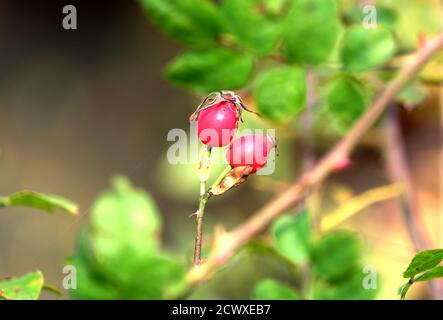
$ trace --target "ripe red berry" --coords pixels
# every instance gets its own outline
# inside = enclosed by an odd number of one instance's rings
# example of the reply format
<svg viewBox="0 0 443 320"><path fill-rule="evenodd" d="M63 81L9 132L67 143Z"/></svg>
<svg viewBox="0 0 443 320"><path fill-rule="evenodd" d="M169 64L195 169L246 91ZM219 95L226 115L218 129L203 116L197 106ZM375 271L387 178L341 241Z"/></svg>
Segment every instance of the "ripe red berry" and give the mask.
<svg viewBox="0 0 443 320"><path fill-rule="evenodd" d="M235 131L238 125L239 113L235 103L228 101L222 101L210 107L200 111L197 121L197 130L199 139L205 144L214 147L221 147L230 143L234 137Z"/></svg>
<svg viewBox="0 0 443 320"><path fill-rule="evenodd" d="M194 113L192 113L189 119L191 121L198 121L197 126L199 139L205 144L214 147L221 147L226 145L231 142L238 124L239 120L242 120L241 115L242 110L244 110L259 115L259 114L251 110L245 105L240 97L231 91L222 90L211 93L203 99L202 103L197 108Z"/></svg>
<svg viewBox="0 0 443 320"><path fill-rule="evenodd" d="M268 136L256 134L245 135L238 138L233 141L228 150L226 156L227 160L232 167L245 166L252 166L251 174L255 172L266 164L268 157L270 151L274 145L273 140Z"/></svg>

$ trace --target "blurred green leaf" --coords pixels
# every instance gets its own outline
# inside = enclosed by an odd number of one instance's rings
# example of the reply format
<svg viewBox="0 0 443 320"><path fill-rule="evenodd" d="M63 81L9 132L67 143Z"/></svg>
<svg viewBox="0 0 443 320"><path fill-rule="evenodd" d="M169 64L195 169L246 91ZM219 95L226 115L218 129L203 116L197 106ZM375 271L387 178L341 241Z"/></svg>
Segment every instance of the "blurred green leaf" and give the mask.
<svg viewBox="0 0 443 320"><path fill-rule="evenodd" d="M254 62L252 58L246 54L241 54L227 49L219 48L210 48L212 49L196 50L186 52L171 62L166 69L166 76L176 85L193 90L197 92L204 93L224 89L229 89L233 90L243 87L249 79L252 73Z"/></svg>
<svg viewBox="0 0 443 320"><path fill-rule="evenodd" d="M415 276L420 273L431 269L437 266L443 259L443 249L434 249L422 251L416 254L407 268L404 272L403 275L404 278L410 278Z"/></svg>
<svg viewBox="0 0 443 320"><path fill-rule="evenodd" d="M301 62L313 64L319 63L325 61L331 53L335 45L341 29L341 24L338 16L337 7L337 2L334 0L296 0L288 15L285 28L284 43L284 52L289 59Z"/></svg>
<svg viewBox="0 0 443 320"><path fill-rule="evenodd" d="M225 21L230 21L225 25L238 44L253 50L261 55L269 53L273 50L282 31L281 19L270 11L268 5L277 5L273 1L267 0L224 0L221 6Z"/></svg>
<svg viewBox="0 0 443 320"><path fill-rule="evenodd" d="M392 26L396 23L397 19L397 13L391 8L390 7L377 5L377 24L380 24L388 26Z"/></svg>
<svg viewBox="0 0 443 320"><path fill-rule="evenodd" d="M306 90L306 79L304 71L300 68L289 66L282 66L265 71L259 75L254 88L254 96L258 106L258 110L262 115L270 120L277 122L289 121L300 112L302 111L305 102Z"/></svg>
<svg viewBox="0 0 443 320"><path fill-rule="evenodd" d="M242 246L238 253L245 253L253 255L259 255L271 259L275 262L277 262L282 266L290 268L297 273L298 267L294 263L294 261L290 259L280 251L275 248L267 243L260 241L250 241L243 246Z"/></svg>
<svg viewBox="0 0 443 320"><path fill-rule="evenodd" d="M275 280L271 279L264 279L258 283L254 289L253 294L253 299L258 300L302 300L301 296L293 289L290 287Z"/></svg>
<svg viewBox="0 0 443 320"><path fill-rule="evenodd" d="M170 36L188 44L209 44L215 41L222 29L221 18L219 14L219 10L213 2L208 0L141 0L142 7L144 7L154 23L166 33Z"/></svg>
<svg viewBox="0 0 443 320"><path fill-rule="evenodd" d="M329 283L323 280L319 281L314 285L313 294L313 299L326 300L366 300L373 299L377 296L378 289L364 288L363 285L364 278L366 275L358 271L357 271L348 277L336 283Z"/></svg>
<svg viewBox="0 0 443 320"><path fill-rule="evenodd" d="M118 282L114 282L112 277L110 278L106 278L106 274L96 259L93 251L91 245L89 230L85 228L80 230L77 240L74 257L68 259L67 264L76 266L77 288L73 290L70 290L70 294L73 298L91 300L101 299L105 300L118 299L119 295L119 291Z"/></svg>
<svg viewBox="0 0 443 320"><path fill-rule="evenodd" d="M160 249L158 236L161 226L160 218L155 205L150 196L142 190L134 188L125 177L116 177L113 183L113 189L100 195L92 207L90 228L83 232L79 238L75 255L71 260L78 270L78 288L71 292L75 298L102 299L159 299L164 298L173 290L182 283L185 271L184 263Z"/></svg>
<svg viewBox="0 0 443 320"><path fill-rule="evenodd" d="M242 246L229 261L204 283L201 283L188 299L240 299L251 298L257 283L264 279L276 279L290 283L300 283L300 273L298 268L289 260L281 255L263 239L259 240L255 239Z"/></svg>
<svg viewBox="0 0 443 320"><path fill-rule="evenodd" d="M281 14L282 10L284 10L288 2L286 1L288 0L265 0L267 11L271 12L273 14Z"/></svg>
<svg viewBox="0 0 443 320"><path fill-rule="evenodd" d="M34 272L28 273L20 277L15 277L13 278L0 280L0 298L8 300L37 300L39 296L44 284L44 280L43 275L39 270Z"/></svg>
<svg viewBox="0 0 443 320"><path fill-rule="evenodd" d="M328 94L328 109L338 126L342 131L346 131L365 110L366 109L367 99L364 92L363 87L357 80L346 76L341 76L334 80Z"/></svg>
<svg viewBox="0 0 443 320"><path fill-rule="evenodd" d="M403 88L397 95L397 100L404 104L407 108L412 108L418 105L424 101L427 96L427 91L425 87L418 82L413 82Z"/></svg>
<svg viewBox="0 0 443 320"><path fill-rule="evenodd" d="M280 253L296 263L299 264L306 262L309 255L309 249L312 233L312 228L308 213L306 210L296 215L292 214L284 215L274 222L271 228L273 233L275 246Z"/></svg>
<svg viewBox="0 0 443 320"><path fill-rule="evenodd" d="M102 262L111 265L120 265L133 262L127 260L121 262L121 256L128 255L136 259L151 251L156 248L159 242L158 236L161 226L161 219L158 213L158 210L152 198L143 190L134 188L128 179L121 176L119 176L113 179L113 189L102 193L97 199L91 209L92 247L97 259Z"/></svg>
<svg viewBox="0 0 443 320"><path fill-rule="evenodd" d="M85 300L114 300L119 298L119 287L111 281L102 276L99 276L93 272L88 264L78 256L69 259L69 263L75 266L77 271L77 288L69 291L71 298Z"/></svg>
<svg viewBox="0 0 443 320"><path fill-rule="evenodd" d="M341 61L346 69L357 72L369 70L381 65L391 58L395 52L395 43L392 35L390 31L384 28L380 27L376 29L370 29L359 26L352 26L345 34L342 44L340 55Z"/></svg>
<svg viewBox="0 0 443 320"><path fill-rule="evenodd" d="M23 206L43 210L47 212L52 213L56 209L61 209L69 213L74 215L78 214L78 205L69 200L60 196L49 194L39 193L31 191L21 191L6 197L0 197L0 207L15 206Z"/></svg>
<svg viewBox="0 0 443 320"><path fill-rule="evenodd" d="M330 281L338 281L345 279L359 271L360 263L360 257L361 245L359 239L353 234L347 231L333 231L325 235L312 245L310 252L311 261L316 274Z"/></svg>

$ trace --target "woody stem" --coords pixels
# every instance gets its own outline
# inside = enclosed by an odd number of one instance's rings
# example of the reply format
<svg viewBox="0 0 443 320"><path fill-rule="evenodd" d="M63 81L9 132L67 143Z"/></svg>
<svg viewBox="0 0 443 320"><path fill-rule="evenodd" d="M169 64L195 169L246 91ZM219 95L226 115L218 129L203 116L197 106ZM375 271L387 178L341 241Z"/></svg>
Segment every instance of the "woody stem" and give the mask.
<svg viewBox="0 0 443 320"><path fill-rule="evenodd" d="M194 260L193 265L195 266L201 264L202 239L203 235L203 220L205 208L208 201L211 196L210 192L204 189L200 191L200 198L198 210L196 214L196 234L195 239ZM218 185L229 172L231 170L231 166L228 165L216 179L210 188L212 188ZM201 187L205 188L206 181L201 183Z"/></svg>

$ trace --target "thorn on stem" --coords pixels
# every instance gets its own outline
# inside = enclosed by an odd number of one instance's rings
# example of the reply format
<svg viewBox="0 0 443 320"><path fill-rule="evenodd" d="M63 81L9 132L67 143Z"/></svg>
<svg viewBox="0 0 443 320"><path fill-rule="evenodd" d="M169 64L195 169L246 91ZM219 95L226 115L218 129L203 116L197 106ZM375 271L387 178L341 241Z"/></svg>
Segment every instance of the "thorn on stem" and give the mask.
<svg viewBox="0 0 443 320"><path fill-rule="evenodd" d="M189 215L190 218L196 216L194 217L198 217L199 213L199 210L197 210L197 211Z"/></svg>

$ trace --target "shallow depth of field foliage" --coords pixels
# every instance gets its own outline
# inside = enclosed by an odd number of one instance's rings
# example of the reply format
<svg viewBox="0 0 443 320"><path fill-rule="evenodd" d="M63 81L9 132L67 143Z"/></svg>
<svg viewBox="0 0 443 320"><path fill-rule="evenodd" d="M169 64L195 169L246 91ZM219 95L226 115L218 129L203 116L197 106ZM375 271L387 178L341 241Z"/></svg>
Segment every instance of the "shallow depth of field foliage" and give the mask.
<svg viewBox="0 0 443 320"><path fill-rule="evenodd" d="M166 66L164 73L171 83L193 92L198 96L220 89L241 90L253 100L257 109L271 127L283 125L297 135L301 129L297 124L306 111L309 73L316 76L316 99L313 108L315 134L342 136L363 112L377 92L376 82L383 82L390 80L400 66L397 58L416 49L417 41L404 34L403 13L394 2L378 5L377 28L371 29L362 26L364 14L357 2L326 0L228 0L218 1L196 0L144 0L140 3L145 9L148 17L164 34L183 44L183 51ZM115 181L112 190L102 195L93 206L90 227L81 235L73 261L80 269L79 289L72 294L78 298L168 298L180 291L184 274L189 265L189 258L172 256L162 249L158 236L161 228L161 215L147 194L130 186L129 181ZM214 284L235 268L248 268L248 260L264 261L274 272L260 271L249 287L249 293L242 298L271 299L371 299L377 296L377 290L366 290L362 288L365 247L357 233L336 229L319 234L314 231L308 210L294 217L290 212L274 222L270 230L271 240L258 240L240 250L233 262L213 277ZM417 104L425 97L419 80L411 83L398 98L400 102ZM438 31L438 17L423 27L421 21L410 27L426 33ZM203 288L195 297L211 298ZM383 275L378 275L376 287L382 286ZM277 165L290 155L281 152L281 159ZM424 7L414 4L421 10L429 10Z"/></svg>
<svg viewBox="0 0 443 320"><path fill-rule="evenodd" d="M181 44L183 50L164 67L164 75L171 84L187 90L198 99L212 91L224 89L237 91L264 119L244 119L253 127L258 124L277 129L277 137L282 136L275 174L265 179L279 179L287 176L288 167L301 162L302 155L292 153L291 141L302 139L321 149L344 136L357 118L361 116L377 94L393 77L419 45L418 36L431 38L442 26L441 12L424 1L374 1L377 12L376 28L364 27L363 22L366 15L359 1L312 0L139 0L148 20L166 36ZM188 293L185 275L190 268L190 251L167 250L162 242L163 219L154 199L148 192L135 186L124 176L112 177L109 188L97 196L89 211L88 222L79 233L74 253L65 261L77 268L77 289L69 291L72 297L78 299L121 299L220 298L229 297L249 299L375 299L386 277L401 277L404 270L397 270L397 274L377 274L375 289L365 289L362 284L368 273L362 272L368 264L369 245L357 233L340 228L339 223L320 231L315 222L313 201L307 200L303 208L295 208L274 221L266 233L244 245L226 265L215 273L211 279ZM437 249L416 256L403 275L406 283L399 291L399 297L405 295L412 283L442 277L442 251ZM412 108L422 102L428 94L426 85L441 82L441 74L437 71L442 59L441 53L438 59L410 82L396 98L396 102ZM45 285L42 273L35 271L20 277L0 280L0 297L7 299L36 299ZM76 213L75 205L61 197L30 192L22 192L6 197L0 197L0 206L25 205L51 212L56 208ZM182 182L173 186L180 193L194 169L180 166ZM245 288L237 293L228 292L234 282L242 282ZM311 120L308 128L304 125L307 114ZM208 239L203 254L208 253L210 243ZM193 237L187 240L191 249Z"/></svg>

